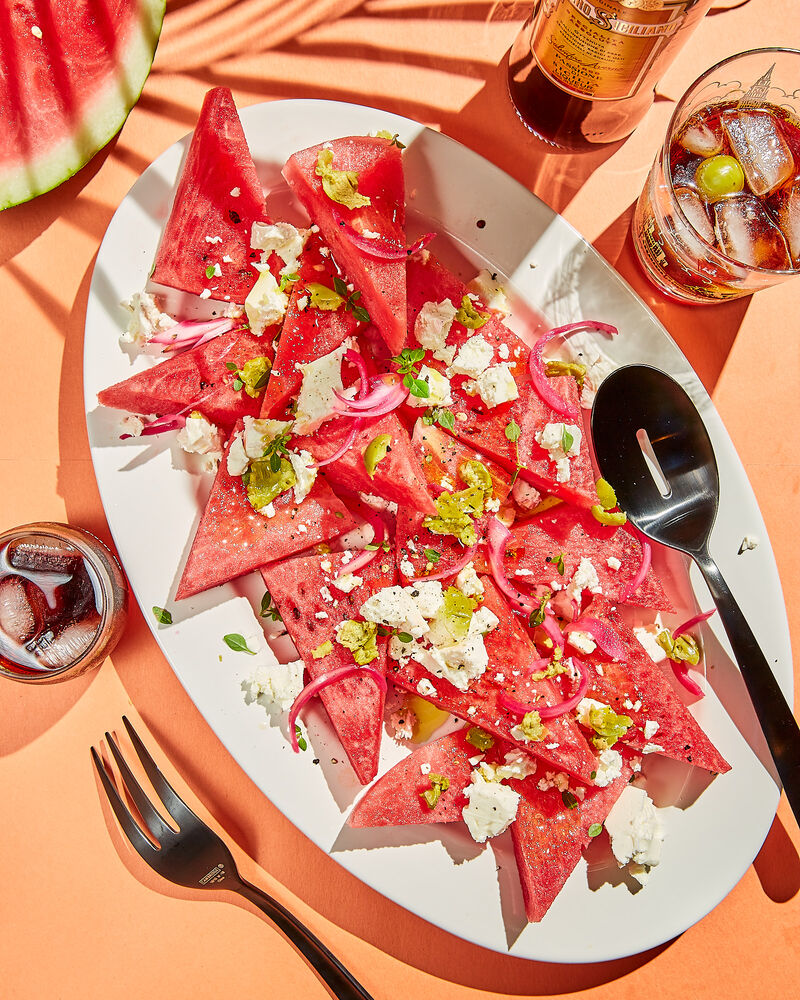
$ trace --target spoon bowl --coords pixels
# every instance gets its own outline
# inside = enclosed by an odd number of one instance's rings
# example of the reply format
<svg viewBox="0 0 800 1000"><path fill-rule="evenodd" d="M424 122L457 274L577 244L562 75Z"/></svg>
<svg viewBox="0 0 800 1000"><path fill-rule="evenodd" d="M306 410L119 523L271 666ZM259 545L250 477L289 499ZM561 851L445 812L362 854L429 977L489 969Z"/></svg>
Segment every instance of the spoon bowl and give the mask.
<svg viewBox="0 0 800 1000"><path fill-rule="evenodd" d="M645 365L631 365L616 370L603 381L597 393L591 416L591 432L600 473L614 488L620 508L625 511L630 522L648 538L692 556L702 572L722 621L795 817L800 819L800 730L750 626L710 554L708 544L719 505L719 474L711 440L701 417L685 390L666 373Z"/></svg>

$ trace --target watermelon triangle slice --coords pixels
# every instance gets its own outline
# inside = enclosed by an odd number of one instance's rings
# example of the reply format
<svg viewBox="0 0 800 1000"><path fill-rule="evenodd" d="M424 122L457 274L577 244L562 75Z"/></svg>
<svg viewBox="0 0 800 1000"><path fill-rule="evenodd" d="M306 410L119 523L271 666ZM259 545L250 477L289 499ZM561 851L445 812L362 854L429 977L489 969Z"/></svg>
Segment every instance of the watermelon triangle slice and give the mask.
<svg viewBox="0 0 800 1000"><path fill-rule="evenodd" d="M360 619L359 608L375 591L395 583L393 568L388 576L377 559L358 572L364 583L347 593L338 590L332 581L344 564L345 553L301 557L272 563L261 570L264 581L280 611L289 632L312 680L333 668L353 664L353 653L336 642L336 627L342 620ZM324 689L320 697L359 780L366 785L377 773L383 720L384 695L372 680L354 676ZM381 640L378 644L379 657L369 665L386 673L386 642ZM332 653L320 659L315 659L312 652L327 641L333 644Z"/></svg>
<svg viewBox="0 0 800 1000"><path fill-rule="evenodd" d="M542 759L553 769L568 772L589 783L596 766L596 757L571 715L563 715L547 722L548 737L542 741L517 741L511 732L521 719L505 707L501 698L503 691L524 704L532 704L540 698L543 704L554 704L562 699L549 679L531 681L526 672L539 655L527 634L488 577L481 577L485 589L484 604L499 618L499 625L484 638L490 664L482 676L471 682L466 693L460 691L447 680L432 676L423 666L412 659L404 663L395 661L390 664L389 677L397 686L418 694L418 683L423 680L434 683L435 694L424 694L426 700Z"/></svg>
<svg viewBox="0 0 800 1000"><path fill-rule="evenodd" d="M365 420L352 445L342 457L324 468L325 477L337 488L347 492L370 494L398 504L408 505L423 514L436 514L436 509L428 491L422 466L412 446L408 433L396 415L391 413L383 416ZM295 448L308 450L315 460L322 461L334 455L346 441L352 428L352 418L342 417L327 422L311 436L294 438ZM364 452L371 442L380 435L388 435L391 442L389 451L376 467L373 478L367 471L364 460Z"/></svg>
<svg viewBox="0 0 800 1000"><path fill-rule="evenodd" d="M468 761L480 753L465 740L466 730L458 730L416 749L382 776L361 798L349 815L348 824L353 827L394 826L440 822L444 823L462 820L462 811L467 803L462 791L470 784L473 765ZM441 795L434 809L429 808L421 794L431 787L429 773L444 775L449 780L449 787Z"/></svg>
<svg viewBox="0 0 800 1000"><path fill-rule="evenodd" d="M270 562L282 559L351 529L355 523L347 508L336 498L327 483L318 478L302 503L296 504L292 491L281 494L274 502L274 517L268 517L255 511L249 502L240 477L230 475L227 470L227 457L236 432L242 428L240 423L228 442L207 503L198 527L176 594L176 600L184 599L238 577Z"/></svg>
<svg viewBox="0 0 800 1000"><path fill-rule="evenodd" d="M240 368L250 359L265 356L271 359L272 351L270 337L256 337L249 330L239 329L231 331L181 354L161 362L98 393L98 400L102 405L141 414L163 415L182 412L190 408L198 409L212 422L228 431L243 415L257 416L261 403L260 399L250 397L244 390L234 391L228 363Z"/></svg>
<svg viewBox="0 0 800 1000"><path fill-rule="evenodd" d="M564 503L514 525L506 545L506 568L510 578L523 587L549 586L553 578L565 582L572 578L582 558L589 558L595 567L602 593L612 601L620 601L623 588L636 574L642 562L642 549L639 540L626 529L601 525L587 510ZM625 603L666 611L673 610L673 606L652 566L636 591ZM559 574L554 567L554 562L561 555L565 569Z"/></svg>
<svg viewBox="0 0 800 1000"><path fill-rule="evenodd" d="M216 87L206 94L155 260L152 281L199 295L208 289L214 299L243 303L258 276L253 264L260 260L260 252L249 248L253 221L267 221L264 195L230 90L225 87ZM209 278L206 269L218 263L222 276Z"/></svg>
<svg viewBox="0 0 800 1000"><path fill-rule="evenodd" d="M535 435L549 423L565 423L565 418L553 410L534 389L528 371L529 347L503 324L494 312L479 330L467 329L454 320L446 343L458 349L471 337L478 335L495 350L490 364L508 364L520 394L516 400L487 409L479 395L469 395L464 388L471 381L461 374L453 376L450 383L455 419L452 433L478 451L493 458L511 471L520 465L520 475L541 490L587 508L598 502L587 437L582 433L579 455L570 460L570 478L565 483L558 482L555 461L536 443ZM407 319L409 332L406 347L419 348L414 331L417 316L427 302L450 301L457 309L467 293L466 286L429 254L410 258L407 267ZM573 378L557 378L552 381L553 387L579 412L579 392ZM447 365L428 354L423 363L445 373ZM506 431L514 421L520 430L517 441L511 440Z"/></svg>
<svg viewBox="0 0 800 1000"><path fill-rule="evenodd" d="M343 230L348 226L359 232L375 232L400 246L405 246L405 197L402 160L399 148L386 139L354 135L300 151L289 159L283 169L283 175L313 221L317 224L337 261L362 295L361 302L380 331L392 355L398 354L406 338L405 262L380 259L366 255L349 240ZM322 179L314 173L323 148L333 152L333 169L356 172L358 176L358 192L370 198L371 205L351 210L331 200L323 191Z"/></svg>
<svg viewBox="0 0 800 1000"><path fill-rule="evenodd" d="M588 613L609 624L620 638L626 650L625 662L610 662L594 653L586 661L600 669L590 671L591 681L587 696L610 705L616 713L626 715L634 721L623 741L632 749L641 751L648 746L663 755L693 764L714 773L726 773L731 767L711 742L676 693L665 673L658 664L654 663L609 600L601 595L593 599ZM644 736L645 723L657 723L657 729L649 738Z"/></svg>
<svg viewBox="0 0 800 1000"><path fill-rule="evenodd" d="M308 238L300 259L299 280L293 285L289 303L277 345L275 361L263 399L261 417L283 418L290 399L299 393L302 383L302 375L298 368L330 353L356 332L359 322L352 312L343 308L332 310L323 310L311 307L306 285L313 282L333 288L333 277L338 273L329 255L321 254L322 244L318 235L312 233Z"/></svg>
<svg viewBox="0 0 800 1000"><path fill-rule="evenodd" d="M412 442L416 458L431 489L438 494L443 489L454 491L467 487L460 477L460 471L467 461L480 461L491 475L493 487L491 503L498 506L506 500L511 488L510 475L495 462L476 452L472 448L433 425L428 426L418 419L413 431ZM407 503L399 507L397 516L396 545L398 564L408 569L409 563L413 568L413 577L421 577L431 572L441 573L464 559L464 547L454 536L436 534L423 527L424 518L430 511L417 504ZM483 538L490 517L494 516L492 511L487 509L475 522L478 538ZM434 570L429 569L429 549L439 554Z"/></svg>
<svg viewBox="0 0 800 1000"><path fill-rule="evenodd" d="M631 774L630 768L625 763L621 776L606 787L586 787L584 798L570 808L566 806L559 791L553 788L541 792L534 779L508 782L521 795L516 819L510 827L528 920L532 922L541 921L578 863L590 839L589 830L592 825L603 823L627 784Z"/></svg>

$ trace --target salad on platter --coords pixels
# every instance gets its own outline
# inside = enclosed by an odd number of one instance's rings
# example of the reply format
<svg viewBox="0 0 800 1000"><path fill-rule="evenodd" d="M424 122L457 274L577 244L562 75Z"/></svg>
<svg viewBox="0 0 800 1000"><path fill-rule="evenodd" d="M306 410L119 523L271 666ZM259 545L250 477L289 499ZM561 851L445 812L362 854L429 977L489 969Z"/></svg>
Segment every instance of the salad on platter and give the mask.
<svg viewBox="0 0 800 1000"><path fill-rule="evenodd" d="M676 611L649 542L628 523L610 484L596 476L584 415L609 364L599 345L618 331L598 317L521 338L507 324L512 302L497 275L483 270L466 284L436 257L436 232L408 240L402 138L390 133L335 138L291 155L282 173L309 220L304 228L271 216L230 92L220 87L207 93L146 289L131 293L124 342L152 356L152 364L98 393L99 404L120 410L120 437L171 435L215 477L180 574L176 602L258 571L267 587L260 614L282 623L296 653L258 669L247 686L247 697L285 713L289 740L300 751L304 706L318 697L364 791L347 818L351 828L461 822L479 845L509 830L529 922L541 921L590 844L605 837L618 866L643 886L660 861L665 825L648 792L645 761L654 754L717 774L730 767L697 723L684 699L701 697L702 647L697 630L707 613L667 629L659 615ZM188 319L165 310L168 289L197 297L211 312L207 320ZM408 755L378 778L381 742L389 737L409 747ZM153 608L161 623L171 621L169 609ZM231 649L246 640L227 635Z"/></svg>

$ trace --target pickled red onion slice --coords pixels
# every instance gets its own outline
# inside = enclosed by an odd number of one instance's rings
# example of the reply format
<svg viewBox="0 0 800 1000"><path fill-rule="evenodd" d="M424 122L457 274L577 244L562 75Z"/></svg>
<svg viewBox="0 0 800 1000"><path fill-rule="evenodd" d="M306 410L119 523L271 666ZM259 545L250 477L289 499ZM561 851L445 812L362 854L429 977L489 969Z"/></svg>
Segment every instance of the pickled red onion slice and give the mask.
<svg viewBox="0 0 800 1000"><path fill-rule="evenodd" d="M614 337L619 331L611 325L589 320L585 320L552 329L543 334L534 344L529 357L529 373L535 389L542 399L558 413L576 420L579 415L578 409L573 407L553 388L545 371L543 353L545 345L554 338L585 330L596 330Z"/></svg>
<svg viewBox="0 0 800 1000"><path fill-rule="evenodd" d="M158 333L149 340L147 344L155 344L163 346L163 353L192 348L206 342L232 330L234 326L232 318L206 321L184 321Z"/></svg>
<svg viewBox="0 0 800 1000"><path fill-rule="evenodd" d="M503 562L505 550L505 544L510 534L509 530L496 516L489 521L488 532L488 553L489 563L492 575L498 587L506 596L515 608L529 615L538 609L538 604L512 584L508 579Z"/></svg>
<svg viewBox="0 0 800 1000"><path fill-rule="evenodd" d="M453 565L448 568L437 573L419 577L410 578L410 583L418 583L439 580L449 576L457 575L473 558L477 548L477 543L468 548L462 557Z"/></svg>
<svg viewBox="0 0 800 1000"><path fill-rule="evenodd" d="M682 662L677 662L670 660L670 664L677 680L691 693L698 696L704 696L703 691L697 683L688 673L688 668L686 664Z"/></svg>
<svg viewBox="0 0 800 1000"><path fill-rule="evenodd" d="M364 549L346 565L342 565L335 578L340 579L343 575L354 574L367 565L377 556L380 549ZM373 528L373 536L372 543L380 548L386 537L386 528L383 519L375 512L370 510L367 506L363 505L362 514L367 522Z"/></svg>
<svg viewBox="0 0 800 1000"><path fill-rule="evenodd" d="M577 630L591 634L600 650L616 661L626 660L627 655L625 647L617 633L605 623L596 618L588 616L583 616L566 626L564 630L566 633Z"/></svg>
<svg viewBox="0 0 800 1000"><path fill-rule="evenodd" d="M361 353L349 348L345 353L344 360L355 366L358 371L360 381L357 398L362 399L368 394L369 388L369 377L365 361Z"/></svg>
<svg viewBox="0 0 800 1000"><path fill-rule="evenodd" d="M340 415L353 417L382 415L393 411L407 398L409 391L401 382L378 380L377 386L373 386L370 392L361 399L351 400L339 393L334 392L337 401L333 406L334 411Z"/></svg>
<svg viewBox="0 0 800 1000"><path fill-rule="evenodd" d="M385 694L387 687L386 678L376 669L368 665L362 666L352 664L335 668L320 675L304 687L291 706L288 718L289 735L292 748L295 753L299 753L299 748L295 726L299 712L309 700L317 695L328 686L356 674L368 677L374 681Z"/></svg>
<svg viewBox="0 0 800 1000"><path fill-rule="evenodd" d="M574 693L568 698L553 705L545 705L538 703L531 705L526 705L503 692L499 695L498 700L502 706L517 714L524 715L536 710L542 720L555 718L565 714L575 708L585 695L589 684L589 676L587 666L576 657L571 657L572 662L580 674L579 683Z"/></svg>
<svg viewBox="0 0 800 1000"><path fill-rule="evenodd" d="M672 632L673 639L688 631L696 625L707 620L716 613L717 608L714 608L707 612L698 614L692 617L675 628Z"/></svg>
<svg viewBox="0 0 800 1000"><path fill-rule="evenodd" d="M395 261L404 260L413 254L423 249L438 235L434 232L428 232L406 248L383 235L369 237L358 231L350 224L338 209L334 207L333 212L336 223L344 237L364 254L377 259Z"/></svg>
<svg viewBox="0 0 800 1000"><path fill-rule="evenodd" d="M185 426L186 422L186 417L180 413L164 415L145 422L145 424L141 432L140 436L151 436L175 430L179 430ZM135 435L127 434L120 435L121 440L129 439Z"/></svg>
<svg viewBox="0 0 800 1000"><path fill-rule="evenodd" d="M639 541L642 549L642 559L640 565L635 574L624 586L620 593L620 600L626 601L633 595L644 580L650 568L652 559L652 547L649 541L636 529L629 522L623 527Z"/></svg>
<svg viewBox="0 0 800 1000"><path fill-rule="evenodd" d="M318 469L319 468L337 461L352 447L358 434L363 426L363 418L359 418L354 420L348 435L339 449L328 458L315 463Z"/></svg>

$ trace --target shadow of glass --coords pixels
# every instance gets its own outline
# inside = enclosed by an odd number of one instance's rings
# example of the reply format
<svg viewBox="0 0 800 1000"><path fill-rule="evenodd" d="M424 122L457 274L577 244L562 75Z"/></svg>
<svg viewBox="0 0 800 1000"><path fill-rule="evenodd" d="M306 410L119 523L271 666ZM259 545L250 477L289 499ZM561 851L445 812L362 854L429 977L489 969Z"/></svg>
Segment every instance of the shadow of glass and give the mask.
<svg viewBox="0 0 800 1000"><path fill-rule="evenodd" d="M764 892L773 902L784 903L795 897L800 889L800 857L779 817L777 815L764 843L754 862L754 867Z"/></svg>

